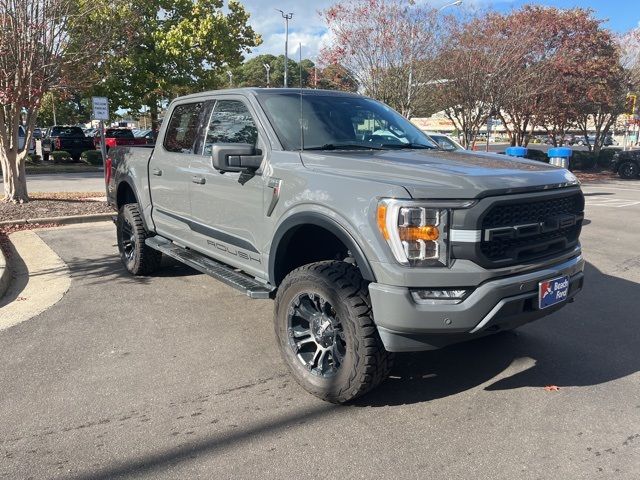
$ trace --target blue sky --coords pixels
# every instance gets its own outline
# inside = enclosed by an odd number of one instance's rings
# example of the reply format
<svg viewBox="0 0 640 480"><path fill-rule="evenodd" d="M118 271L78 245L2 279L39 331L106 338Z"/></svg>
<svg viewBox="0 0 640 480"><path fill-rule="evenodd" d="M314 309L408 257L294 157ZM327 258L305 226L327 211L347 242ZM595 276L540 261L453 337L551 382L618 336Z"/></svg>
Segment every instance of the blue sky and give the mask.
<svg viewBox="0 0 640 480"><path fill-rule="evenodd" d="M625 32L633 28L638 26L640 19L640 3L636 3L631 0L603 0L581 1L559 0L552 1L532 2L515 1L511 2L507 1L501 2L486 2L493 5L498 10L507 10L529 3L533 3L547 5L562 8L571 8L576 7L589 8L595 11L596 17L603 19L608 19L606 26L612 30L619 33Z"/></svg>
<svg viewBox="0 0 640 480"><path fill-rule="evenodd" d="M280 13L275 11L275 7L288 12L293 12L294 16L290 22L289 51L291 57L298 58L298 45L302 43L303 57L315 58L322 42L327 40L327 33L323 21L317 12L333 4L336 0L280 0L276 2L271 0L241 0L251 14L250 22L256 31L263 35L263 44L253 51L252 55L265 53L282 54L284 49L284 22ZM490 8L505 12L528 3L533 3L563 8L580 7L593 9L598 18L609 19L605 26L621 34L639 25L640 19L640 2L628 0L596 0L586 1L554 0L531 2L512 0L463 0L467 8ZM436 8L451 2L444 0L415 0L420 3L430 3Z"/></svg>

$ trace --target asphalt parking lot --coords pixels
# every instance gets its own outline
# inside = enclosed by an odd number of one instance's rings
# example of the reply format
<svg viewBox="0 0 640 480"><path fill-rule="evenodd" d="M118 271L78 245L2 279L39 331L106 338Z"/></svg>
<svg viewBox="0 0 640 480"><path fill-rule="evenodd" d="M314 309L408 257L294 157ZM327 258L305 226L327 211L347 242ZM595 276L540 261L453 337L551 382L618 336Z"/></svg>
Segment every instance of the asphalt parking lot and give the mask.
<svg viewBox="0 0 640 480"><path fill-rule="evenodd" d="M277 351L272 326L272 301L250 301L242 294L188 268L169 263L157 276L135 279L126 274L118 261L113 224L103 223L41 231L37 234L69 265L72 286L62 300L39 316L0 332L0 479L221 478L266 478L627 479L640 479L640 248L640 182L614 181L585 187L587 210L582 239L587 266L584 292L563 310L521 329L437 351L399 356L389 381L349 407L326 404L307 394L290 379Z"/></svg>

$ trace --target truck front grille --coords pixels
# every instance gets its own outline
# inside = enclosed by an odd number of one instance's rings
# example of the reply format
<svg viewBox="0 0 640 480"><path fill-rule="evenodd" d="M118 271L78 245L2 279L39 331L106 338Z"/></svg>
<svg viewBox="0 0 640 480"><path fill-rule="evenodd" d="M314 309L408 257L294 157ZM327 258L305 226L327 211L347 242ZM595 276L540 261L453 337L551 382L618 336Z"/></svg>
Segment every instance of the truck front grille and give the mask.
<svg viewBox="0 0 640 480"><path fill-rule="evenodd" d="M485 262L495 267L521 263L561 253L577 245L583 219L584 201L582 194L578 192L569 195L531 201L498 202L491 207L481 219L482 238L479 251L485 258Z"/></svg>

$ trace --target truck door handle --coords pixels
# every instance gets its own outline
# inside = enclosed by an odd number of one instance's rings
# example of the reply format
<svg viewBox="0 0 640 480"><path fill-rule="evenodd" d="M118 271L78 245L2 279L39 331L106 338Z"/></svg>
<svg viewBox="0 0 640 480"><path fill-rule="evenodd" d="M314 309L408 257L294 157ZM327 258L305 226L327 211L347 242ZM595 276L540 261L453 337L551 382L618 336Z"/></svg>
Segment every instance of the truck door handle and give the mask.
<svg viewBox="0 0 640 480"><path fill-rule="evenodd" d="M157 168L154 168L152 172L153 175L158 176L162 176L162 170Z"/></svg>
<svg viewBox="0 0 640 480"><path fill-rule="evenodd" d="M205 178L197 176L193 176L192 178L192 182L196 184L204 185L206 182Z"/></svg>

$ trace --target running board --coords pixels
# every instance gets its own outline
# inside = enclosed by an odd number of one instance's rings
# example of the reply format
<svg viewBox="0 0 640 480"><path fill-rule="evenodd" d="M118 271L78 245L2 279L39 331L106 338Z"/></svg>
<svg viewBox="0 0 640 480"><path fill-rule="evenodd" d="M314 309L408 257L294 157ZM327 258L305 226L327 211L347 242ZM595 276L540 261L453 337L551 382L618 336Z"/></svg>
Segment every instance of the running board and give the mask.
<svg viewBox="0 0 640 480"><path fill-rule="evenodd" d="M275 288L267 284L262 283L249 276L226 265L187 248L180 247L169 240L159 236L146 238L145 242L148 246L165 254L193 268L245 293L252 299L269 299Z"/></svg>

